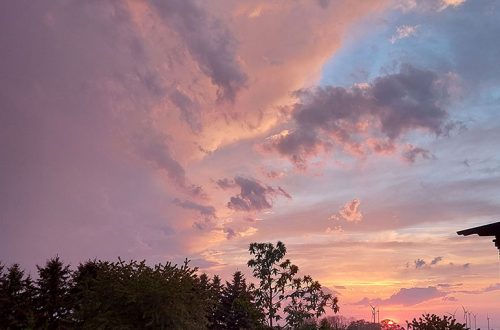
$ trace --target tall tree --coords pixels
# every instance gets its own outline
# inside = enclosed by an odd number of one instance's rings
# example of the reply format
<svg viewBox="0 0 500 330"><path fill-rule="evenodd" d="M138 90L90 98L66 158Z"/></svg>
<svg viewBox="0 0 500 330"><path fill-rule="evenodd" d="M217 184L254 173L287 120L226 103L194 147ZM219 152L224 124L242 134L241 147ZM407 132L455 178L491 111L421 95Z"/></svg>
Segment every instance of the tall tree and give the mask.
<svg viewBox="0 0 500 330"><path fill-rule="evenodd" d="M299 268L288 259L283 260L286 253L286 246L281 242L277 242L276 247L271 243L250 243L249 251L253 258L248 261L248 266L253 269L253 276L259 280L259 285L255 292L257 304L264 310L267 319L267 323L271 328L283 317L279 314L285 313L287 325L295 327L314 317L318 317L325 312L325 307L330 307L334 312L338 312L338 302L337 298L323 292L319 283L308 276L301 278L297 275Z"/></svg>
<svg viewBox="0 0 500 330"><path fill-rule="evenodd" d="M47 329L58 329L69 324L69 318L72 309L70 295L70 282L71 272L68 265L64 265L58 256L47 261L44 267L37 266L39 277L36 282L37 286L36 306L37 310L37 326Z"/></svg>
<svg viewBox="0 0 500 330"><path fill-rule="evenodd" d="M0 326L10 329L30 328L34 327L34 319L33 300L34 290L32 282L29 276L25 276L23 270L21 270L18 264L13 264L4 274L3 270L4 266L0 264Z"/></svg>
<svg viewBox="0 0 500 330"><path fill-rule="evenodd" d="M263 315L260 309L255 305L254 301L255 299L254 292L251 287L247 286L246 281L243 275L239 270L233 274L233 278L232 282L226 282L226 284L222 291L221 304L222 324L225 329L235 330L246 329L257 329L262 323L263 319Z"/></svg>

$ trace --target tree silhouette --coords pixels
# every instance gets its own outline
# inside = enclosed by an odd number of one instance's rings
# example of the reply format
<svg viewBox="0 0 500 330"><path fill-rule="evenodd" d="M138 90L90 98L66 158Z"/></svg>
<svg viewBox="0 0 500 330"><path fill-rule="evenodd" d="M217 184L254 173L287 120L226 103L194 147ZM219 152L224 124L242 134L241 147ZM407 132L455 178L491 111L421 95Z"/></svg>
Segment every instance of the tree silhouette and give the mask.
<svg viewBox="0 0 500 330"><path fill-rule="evenodd" d="M250 243L249 251L253 258L248 261L248 266L253 269L253 276L259 280L259 285L255 292L257 305L264 310L270 328L282 318L281 312L285 313L286 326L297 327L303 325L305 321L321 315L325 312L325 307L331 307L334 312L338 311L338 300L330 294L326 294L322 291L319 282L313 280L310 276L298 277L298 267L288 259L283 260L286 253L286 246L281 242L277 242L276 247L271 243Z"/></svg>
<svg viewBox="0 0 500 330"><path fill-rule="evenodd" d="M36 304L37 316L37 326L42 328L51 329L58 329L69 323L69 318L72 307L69 293L70 291L70 280L71 272L68 265L64 266L58 256L47 261L45 267L37 266L39 277L36 282L37 286Z"/></svg>
<svg viewBox="0 0 500 330"><path fill-rule="evenodd" d="M4 266L0 264L0 326L10 329L34 328L34 315L33 304L34 288L30 276L24 277L24 271L20 269L19 265L15 264L8 268L7 273L3 272Z"/></svg>
<svg viewBox="0 0 500 330"><path fill-rule="evenodd" d="M263 315L260 309L257 308L254 303L255 298L253 290L247 285L242 272L238 271L233 274L233 278L232 282L226 282L226 284L222 291L221 298L221 303L222 325L224 329L238 330L239 329L254 329L260 326L263 320Z"/></svg>
<svg viewBox="0 0 500 330"><path fill-rule="evenodd" d="M409 321L408 323L411 328L415 330L464 330L468 329L465 324L457 323L454 317L450 316L443 316L442 318L434 314L423 314L418 320L414 318L411 323Z"/></svg>

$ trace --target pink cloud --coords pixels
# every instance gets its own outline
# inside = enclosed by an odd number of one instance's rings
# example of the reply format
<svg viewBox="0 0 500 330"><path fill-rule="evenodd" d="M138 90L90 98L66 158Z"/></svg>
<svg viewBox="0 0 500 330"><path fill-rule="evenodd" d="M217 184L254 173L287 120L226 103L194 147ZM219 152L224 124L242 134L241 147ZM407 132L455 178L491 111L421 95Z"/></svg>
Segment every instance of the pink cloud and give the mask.
<svg viewBox="0 0 500 330"><path fill-rule="evenodd" d="M331 221L332 220L338 221L357 222L361 221L363 219L363 215L360 210L361 203L359 199L354 199L351 201L346 203L337 213L330 216Z"/></svg>

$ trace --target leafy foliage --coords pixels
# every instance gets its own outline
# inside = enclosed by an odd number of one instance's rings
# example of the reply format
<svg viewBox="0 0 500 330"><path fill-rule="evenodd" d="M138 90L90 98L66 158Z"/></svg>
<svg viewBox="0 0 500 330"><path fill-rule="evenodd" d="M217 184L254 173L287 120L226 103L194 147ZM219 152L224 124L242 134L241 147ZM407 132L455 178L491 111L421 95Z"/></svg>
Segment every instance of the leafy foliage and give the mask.
<svg viewBox="0 0 500 330"><path fill-rule="evenodd" d="M301 329L331 329L316 325L317 318L325 313L327 307L338 311L337 299L324 292L320 284L309 276L298 277L298 268L288 260L282 260L286 252L285 245L280 242L275 246L269 243L251 243L250 252L255 257L248 262L259 282L258 288L253 284L248 284L242 272L238 271L234 273L231 281L224 284L217 275L210 278L205 274L199 274L197 268L190 267L187 258L181 266L168 262L151 266L144 261L124 261L120 259L116 262L89 260L72 270L57 257L50 259L42 266L37 266L38 275L36 281L32 281L16 263L7 269L0 262L0 329L185 329L267 329L275 327L282 316L286 328Z"/></svg>
<svg viewBox="0 0 500 330"><path fill-rule="evenodd" d="M310 276L298 277L298 267L288 259L283 260L286 253L286 247L282 242L278 242L275 247L272 243L250 243L249 251L253 258L248 261L248 266L253 269L253 274L260 282L255 292L257 305L263 309L270 328L282 318L281 313L285 314L286 326L294 328L305 326L307 321L320 316L325 313L325 308L329 307L335 312L339 311L337 298L323 292L320 283L313 280Z"/></svg>
<svg viewBox="0 0 500 330"><path fill-rule="evenodd" d="M348 325L347 330L381 330L381 325L377 323L368 322L364 320L358 320L351 322L349 326Z"/></svg>
<svg viewBox="0 0 500 330"><path fill-rule="evenodd" d="M412 329L417 330L464 330L468 329L465 324L459 323L453 317L444 315L446 316L441 317L434 314L425 314L417 319L413 319L409 325Z"/></svg>

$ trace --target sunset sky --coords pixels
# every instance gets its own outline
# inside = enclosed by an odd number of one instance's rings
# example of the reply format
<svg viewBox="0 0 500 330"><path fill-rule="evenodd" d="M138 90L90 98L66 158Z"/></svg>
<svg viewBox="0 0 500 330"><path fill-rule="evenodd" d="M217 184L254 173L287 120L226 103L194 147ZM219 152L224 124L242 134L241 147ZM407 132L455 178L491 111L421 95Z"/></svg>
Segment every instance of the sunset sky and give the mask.
<svg viewBox="0 0 500 330"><path fill-rule="evenodd" d="M250 1L218 0L80 1L66 0L34 1L0 1L0 260L7 264L18 262L34 275L34 266L57 254L72 266L87 259L145 259L149 262L182 261L186 256L203 271L226 278L236 270L247 271L248 243L283 241L293 262L339 296L342 316L370 319L369 303L379 306L381 319L389 317L401 322L424 312L453 313L463 322L462 305L477 315L477 325L485 329L487 313L496 329L500 328L500 260L491 238L455 235L459 230L500 220L500 2L483 0L384 0L354 1L330 0Z"/></svg>

